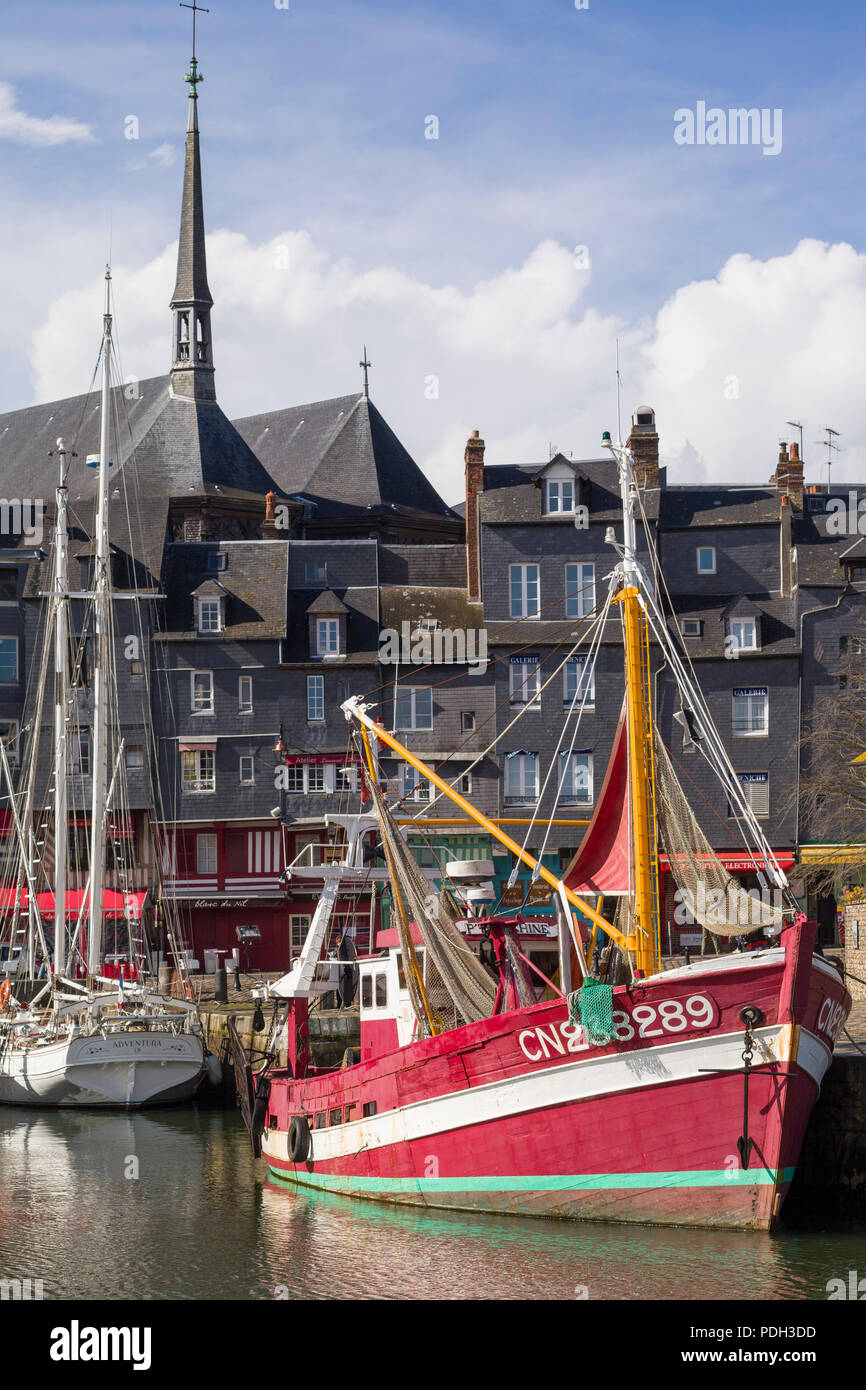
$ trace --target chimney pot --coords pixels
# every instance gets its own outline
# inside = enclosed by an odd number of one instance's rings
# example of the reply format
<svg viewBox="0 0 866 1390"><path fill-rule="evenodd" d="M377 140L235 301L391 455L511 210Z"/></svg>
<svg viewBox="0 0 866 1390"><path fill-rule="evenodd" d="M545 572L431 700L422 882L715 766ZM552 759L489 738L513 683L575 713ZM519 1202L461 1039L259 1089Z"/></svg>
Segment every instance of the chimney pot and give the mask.
<svg viewBox="0 0 866 1390"><path fill-rule="evenodd" d="M799 444L793 441L790 447L790 462L800 462L799 455Z"/></svg>

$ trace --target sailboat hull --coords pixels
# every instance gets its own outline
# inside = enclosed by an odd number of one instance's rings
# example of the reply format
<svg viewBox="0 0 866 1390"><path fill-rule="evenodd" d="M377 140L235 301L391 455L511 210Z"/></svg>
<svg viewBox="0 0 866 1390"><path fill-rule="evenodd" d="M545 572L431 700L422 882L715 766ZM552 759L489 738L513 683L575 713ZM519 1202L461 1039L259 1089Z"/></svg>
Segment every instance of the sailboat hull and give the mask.
<svg viewBox="0 0 866 1390"><path fill-rule="evenodd" d="M774 1226L794 1172L809 1116L832 1055L833 1039L847 1017L851 1002L836 972L815 958L799 927L788 934L787 949L723 958L614 991L618 1039L600 1048L589 1044L561 1001L537 1005L417 1043L355 1067L299 1082L273 1075L262 1151L274 1178L354 1196L436 1207L578 1219L769 1230ZM288 1131L292 1116L304 1113L312 1130L307 1161L291 1162ZM748 1003L760 1009L746 1099L743 1059L745 1029L739 1011Z"/></svg>
<svg viewBox="0 0 866 1390"><path fill-rule="evenodd" d="M135 1108L147 1105L180 1103L193 1097L204 1075L204 1049L201 1040L193 1035L143 1031L106 1036L80 1036L69 1041L10 1048L0 1057L0 1104L33 1105L52 1107L83 1106Z"/></svg>

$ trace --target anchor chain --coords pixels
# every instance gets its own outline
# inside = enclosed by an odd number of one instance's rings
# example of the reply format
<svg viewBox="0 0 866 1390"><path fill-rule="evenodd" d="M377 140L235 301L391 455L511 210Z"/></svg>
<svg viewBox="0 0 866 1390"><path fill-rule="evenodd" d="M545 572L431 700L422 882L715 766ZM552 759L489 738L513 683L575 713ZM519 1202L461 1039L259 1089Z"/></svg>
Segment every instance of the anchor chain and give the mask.
<svg viewBox="0 0 866 1390"><path fill-rule="evenodd" d="M744 1066L743 1125L742 1133L736 1142L742 1170L748 1169L750 1155L755 1142L749 1135L749 1081L754 1049L753 1028L762 1022L764 1015L758 1007L749 1005L743 1008L740 1013L740 1019L745 1025L742 1058Z"/></svg>

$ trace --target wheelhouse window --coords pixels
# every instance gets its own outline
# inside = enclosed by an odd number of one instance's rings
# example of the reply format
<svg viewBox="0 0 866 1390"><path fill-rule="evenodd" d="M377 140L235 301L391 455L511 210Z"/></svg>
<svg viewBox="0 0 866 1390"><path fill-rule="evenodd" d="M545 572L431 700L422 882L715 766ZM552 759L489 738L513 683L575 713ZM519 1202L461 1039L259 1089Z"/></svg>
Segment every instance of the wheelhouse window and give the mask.
<svg viewBox="0 0 866 1390"><path fill-rule="evenodd" d="M215 755L213 750L202 749L182 751L183 792L215 792Z"/></svg>
<svg viewBox="0 0 866 1390"><path fill-rule="evenodd" d="M311 722L323 721L325 716L324 707L324 676L320 675L307 676L307 720Z"/></svg>
<svg viewBox="0 0 866 1390"><path fill-rule="evenodd" d="M732 731L735 736L763 736L768 734L768 687L751 687L749 688L735 688L733 692L733 708Z"/></svg>
<svg viewBox="0 0 866 1390"><path fill-rule="evenodd" d="M595 705L594 662L590 662L584 656L568 660L564 666L563 700L565 705L585 708Z"/></svg>
<svg viewBox="0 0 866 1390"><path fill-rule="evenodd" d="M567 755L561 753L560 758L562 766L561 778L560 803L566 805L590 805L593 800L593 762L592 753L586 750L579 752L573 752Z"/></svg>
<svg viewBox="0 0 866 1390"><path fill-rule="evenodd" d="M567 617L584 618L595 609L595 566L591 563L574 563L565 565L565 604Z"/></svg>
<svg viewBox="0 0 866 1390"><path fill-rule="evenodd" d="M716 572L716 551L714 547L705 546L696 548L697 573L703 575L714 575Z"/></svg>
<svg viewBox="0 0 866 1390"><path fill-rule="evenodd" d="M430 730L433 726L433 705L431 689L399 686L395 702L396 728L401 731L422 730Z"/></svg>
<svg viewBox="0 0 866 1390"><path fill-rule="evenodd" d="M18 639L11 636L0 637L0 683L11 684L18 682Z"/></svg>
<svg viewBox="0 0 866 1390"><path fill-rule="evenodd" d="M538 754L520 751L506 754L505 787L505 796L506 804L522 804L535 802L538 797Z"/></svg>
<svg viewBox="0 0 866 1390"><path fill-rule="evenodd" d="M191 676L191 711L195 714L214 714L214 698L213 671L192 671Z"/></svg>
<svg viewBox="0 0 866 1390"><path fill-rule="evenodd" d="M510 616L516 618L538 616L540 611L540 585L539 566L535 564L514 564L509 566Z"/></svg>
<svg viewBox="0 0 866 1390"><path fill-rule="evenodd" d="M530 706L540 708L540 666L538 657L524 657L517 659L512 659L509 664L510 686L509 698L511 706Z"/></svg>

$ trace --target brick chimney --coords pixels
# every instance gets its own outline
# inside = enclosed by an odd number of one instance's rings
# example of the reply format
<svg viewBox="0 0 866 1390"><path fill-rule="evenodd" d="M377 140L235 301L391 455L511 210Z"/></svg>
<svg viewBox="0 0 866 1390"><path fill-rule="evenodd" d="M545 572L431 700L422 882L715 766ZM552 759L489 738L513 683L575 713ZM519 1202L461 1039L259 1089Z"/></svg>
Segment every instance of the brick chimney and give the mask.
<svg viewBox="0 0 866 1390"><path fill-rule="evenodd" d="M479 436L479 431L475 428L467 442L464 456L465 460L466 507L465 520L468 599L478 602L481 596L481 567L480 544L479 496L484 490L484 465L485 443Z"/></svg>
<svg viewBox="0 0 866 1390"><path fill-rule="evenodd" d="M804 479L803 474L804 465L799 455L799 445L793 441L790 447L790 453L788 465L788 481L787 492L793 507L802 512L803 506Z"/></svg>
<svg viewBox="0 0 866 1390"><path fill-rule="evenodd" d="M776 470L770 481L776 485L777 489L780 493L787 493L787 483L789 459L786 441L781 441L779 448L779 456Z"/></svg>
<svg viewBox="0 0 866 1390"><path fill-rule="evenodd" d="M659 451L659 438L656 427L654 410L648 406L640 406L633 412L631 431L626 445L633 453L635 462L634 473L636 482L643 488L656 488L660 486Z"/></svg>

